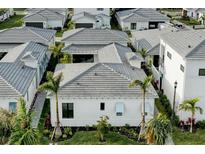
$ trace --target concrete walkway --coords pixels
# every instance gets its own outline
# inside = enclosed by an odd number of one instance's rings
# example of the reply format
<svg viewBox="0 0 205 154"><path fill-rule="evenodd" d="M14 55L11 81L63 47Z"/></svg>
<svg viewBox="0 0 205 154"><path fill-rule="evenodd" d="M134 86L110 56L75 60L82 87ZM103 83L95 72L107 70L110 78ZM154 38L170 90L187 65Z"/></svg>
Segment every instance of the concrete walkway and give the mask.
<svg viewBox="0 0 205 154"><path fill-rule="evenodd" d="M33 128L37 128L40 118L43 108L46 97L46 92L39 92L41 93L37 93L37 96L32 109L32 115L33 113L32 118L32 126Z"/></svg>

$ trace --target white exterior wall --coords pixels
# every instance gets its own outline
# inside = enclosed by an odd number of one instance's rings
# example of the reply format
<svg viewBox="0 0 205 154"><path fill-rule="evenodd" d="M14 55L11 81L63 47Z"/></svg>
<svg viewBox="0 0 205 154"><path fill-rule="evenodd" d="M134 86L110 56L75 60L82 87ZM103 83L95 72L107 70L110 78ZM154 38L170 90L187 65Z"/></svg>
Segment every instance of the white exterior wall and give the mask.
<svg viewBox="0 0 205 154"><path fill-rule="evenodd" d="M97 8L74 8L74 15L75 15L82 12L87 12L94 15L100 14L104 14L110 16L110 8L103 8L104 10L102 11L98 11Z"/></svg>
<svg viewBox="0 0 205 154"><path fill-rule="evenodd" d="M183 101L184 91L184 83L186 68L185 64L185 60L174 50L167 44L161 40L160 43L164 45L165 46L164 61L164 66L162 69L160 66L160 69L163 73L163 78L162 87L164 91L165 95L167 95L168 99L169 99L171 104L173 103L174 87L174 82L177 81L176 98L176 107L177 107L179 103ZM170 58L167 56L167 51L169 51L172 55L172 59L168 59ZM184 66L185 70L183 73L180 69L180 64L181 64ZM161 52L160 55L161 57Z"/></svg>
<svg viewBox="0 0 205 154"><path fill-rule="evenodd" d="M205 62L203 58L203 60L198 59L196 60L192 59L188 59L186 65L186 75L185 82L184 95L184 99L193 98L197 97L201 100L200 101L197 105L198 105L203 108L204 111L202 115L198 114L200 113L198 111L196 115L197 120L204 120L205 114L205 80L205 76L199 76L199 69L201 68L205 68ZM190 114L186 113L179 112L182 119L187 119L187 117L190 117Z"/></svg>
<svg viewBox="0 0 205 154"><path fill-rule="evenodd" d="M59 27L63 28L63 21L61 20L48 20L47 24L47 28L52 28Z"/></svg>
<svg viewBox="0 0 205 154"><path fill-rule="evenodd" d="M136 30L145 29L145 28L148 29L149 27L149 23L147 22L137 22L136 25ZM123 30L131 30L131 23L129 22L121 22L121 24L120 24Z"/></svg>
<svg viewBox="0 0 205 154"><path fill-rule="evenodd" d="M110 122L112 126L125 126L123 125L128 124L131 126L138 126L141 120L141 99L75 99L59 98L59 107L60 121L62 126L72 126L70 127L84 126L88 125L91 126L97 122L101 116L105 115L109 117L109 122ZM62 119L62 103L74 103L74 118L72 119ZM146 99L146 103L150 105L146 105L146 110L148 113L147 117L146 115L146 120L153 118L154 112L154 99ZM55 101L55 97L51 97L51 122L54 127L56 119ZM124 112L123 116L116 116L116 114L115 107L116 103L124 103ZM103 111L100 110L100 105L101 101L105 103L105 110Z"/></svg>

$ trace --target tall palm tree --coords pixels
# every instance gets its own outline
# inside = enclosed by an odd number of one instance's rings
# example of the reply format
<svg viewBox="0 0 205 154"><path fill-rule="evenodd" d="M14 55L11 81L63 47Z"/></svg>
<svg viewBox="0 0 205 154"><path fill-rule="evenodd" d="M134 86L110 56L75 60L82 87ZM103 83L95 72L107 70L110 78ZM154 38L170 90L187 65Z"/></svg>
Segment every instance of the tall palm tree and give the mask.
<svg viewBox="0 0 205 154"><path fill-rule="evenodd" d="M13 125L14 129L12 131L11 135L9 139L9 144L26 145L30 145L37 144L40 142L39 138L40 138L38 130L34 128L32 128L32 113L27 111L26 107L26 103L24 99L21 97L20 99L19 97L18 104L17 113L13 120Z"/></svg>
<svg viewBox="0 0 205 154"><path fill-rule="evenodd" d="M62 72L56 76L54 76L52 72L48 72L47 75L47 82L44 83L39 86L38 91L47 91L55 94L56 102L56 126L55 126L51 140L53 140L55 134L55 138L58 139L62 134L62 132L60 126L59 114L58 99L58 92L60 84L61 81L63 77L63 73Z"/></svg>
<svg viewBox="0 0 205 154"><path fill-rule="evenodd" d="M191 118L190 131L192 134L193 130L193 121L196 111L200 111L198 112L201 114L203 113L203 109L201 107L197 106L196 107L196 103L200 102L199 101L199 98L191 98L193 99L188 99L183 101L183 103L179 105L179 110L183 110L186 111L191 112Z"/></svg>
<svg viewBox="0 0 205 154"><path fill-rule="evenodd" d="M158 114L155 118L154 118L149 121L148 120L147 127L145 133L145 137L146 137L148 145L149 144L161 144L159 145L165 144L165 141L168 136L171 132L171 123L170 121L165 114L159 113Z"/></svg>
<svg viewBox="0 0 205 154"><path fill-rule="evenodd" d="M143 81L139 80L135 80L130 83L129 86L130 88L134 88L135 87L140 86L142 93L143 100L142 103L142 115L141 113L142 117L141 117L142 119L141 124L140 131L139 135L138 140L140 140L142 134L144 134L145 128L145 98L147 90L150 86L153 78L152 76L147 76Z"/></svg>

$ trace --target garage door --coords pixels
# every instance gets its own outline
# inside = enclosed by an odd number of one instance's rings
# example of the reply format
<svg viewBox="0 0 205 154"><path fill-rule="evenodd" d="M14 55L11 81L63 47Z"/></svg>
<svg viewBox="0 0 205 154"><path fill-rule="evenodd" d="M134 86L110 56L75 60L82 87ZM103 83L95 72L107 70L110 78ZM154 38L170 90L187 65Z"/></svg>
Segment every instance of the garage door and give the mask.
<svg viewBox="0 0 205 154"><path fill-rule="evenodd" d="M25 25L28 26L32 27L43 28L43 23L41 22L26 22Z"/></svg>
<svg viewBox="0 0 205 154"><path fill-rule="evenodd" d="M76 26L74 27L79 28L93 28L93 24L91 23L76 23Z"/></svg>

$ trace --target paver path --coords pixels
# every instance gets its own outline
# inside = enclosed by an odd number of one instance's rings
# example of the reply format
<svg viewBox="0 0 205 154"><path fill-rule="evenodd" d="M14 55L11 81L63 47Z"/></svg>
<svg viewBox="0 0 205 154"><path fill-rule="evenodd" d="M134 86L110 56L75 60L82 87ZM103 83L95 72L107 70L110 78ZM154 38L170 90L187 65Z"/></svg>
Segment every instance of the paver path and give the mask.
<svg viewBox="0 0 205 154"><path fill-rule="evenodd" d="M41 92L37 93L37 96L32 109L32 115L33 113L32 118L32 126L33 128L37 128L40 118L43 108L46 97L46 92Z"/></svg>

